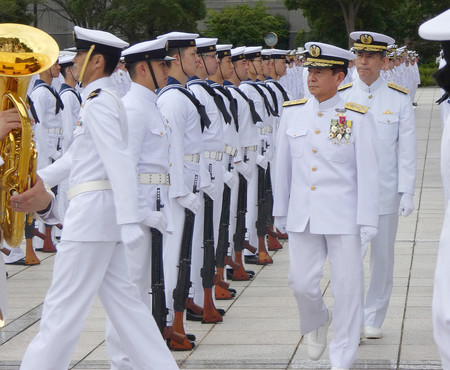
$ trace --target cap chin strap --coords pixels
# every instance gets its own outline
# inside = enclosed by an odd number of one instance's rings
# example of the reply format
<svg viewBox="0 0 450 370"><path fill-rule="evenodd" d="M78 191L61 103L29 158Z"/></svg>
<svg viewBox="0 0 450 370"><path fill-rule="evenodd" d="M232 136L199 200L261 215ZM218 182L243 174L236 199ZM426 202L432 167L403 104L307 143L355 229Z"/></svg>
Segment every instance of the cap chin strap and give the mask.
<svg viewBox="0 0 450 370"><path fill-rule="evenodd" d="M258 74L258 73L255 66L254 65L253 60L250 60L251 63L254 69L256 77Z"/></svg>
<svg viewBox="0 0 450 370"><path fill-rule="evenodd" d="M92 44L88 52L85 59L80 73L79 80L80 87L82 87L83 83L83 79L85 71L91 55L92 55L93 52L95 47L95 44Z"/></svg>
<svg viewBox="0 0 450 370"><path fill-rule="evenodd" d="M242 80L238 74L236 68L235 67L237 66L234 65L234 69L236 76L241 83L242 81Z"/></svg>
<svg viewBox="0 0 450 370"><path fill-rule="evenodd" d="M184 70L182 59L180 48L179 47L177 48L180 59L180 63L182 72L186 75L185 76L189 78L190 77Z"/></svg>
<svg viewBox="0 0 450 370"><path fill-rule="evenodd" d="M219 69L221 77L223 81L225 80L223 75L221 67L221 63L219 63Z"/></svg>
<svg viewBox="0 0 450 370"><path fill-rule="evenodd" d="M202 60L205 68L206 74L207 72L207 76L210 76L210 74L207 68L207 66L203 55L201 55Z"/></svg>
<svg viewBox="0 0 450 370"><path fill-rule="evenodd" d="M154 73L154 71L152 67L151 62L152 61L148 60L146 61L148 66L154 83L155 89L155 90L159 89L159 85L158 85L156 77Z"/></svg>
<svg viewBox="0 0 450 370"><path fill-rule="evenodd" d="M77 84L78 82L78 81L74 76L72 70L72 66L70 66L69 69L69 71L73 79Z"/></svg>

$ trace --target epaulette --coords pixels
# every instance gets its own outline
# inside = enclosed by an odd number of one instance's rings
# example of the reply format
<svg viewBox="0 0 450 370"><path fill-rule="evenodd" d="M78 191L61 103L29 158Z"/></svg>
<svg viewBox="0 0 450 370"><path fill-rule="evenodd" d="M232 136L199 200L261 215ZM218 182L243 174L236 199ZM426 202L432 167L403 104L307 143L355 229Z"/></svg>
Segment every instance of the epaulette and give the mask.
<svg viewBox="0 0 450 370"><path fill-rule="evenodd" d="M338 89L338 91L341 91L349 88L353 86L353 83L347 83L347 84L339 86Z"/></svg>
<svg viewBox="0 0 450 370"><path fill-rule="evenodd" d="M98 96L101 90L101 88L100 88L98 89L97 89L91 92L88 97L87 100L90 100Z"/></svg>
<svg viewBox="0 0 450 370"><path fill-rule="evenodd" d="M354 103L350 102L349 102L345 104L345 108L349 110L364 114L369 110L369 107Z"/></svg>
<svg viewBox="0 0 450 370"><path fill-rule="evenodd" d="M409 89L406 88L396 84L390 82L390 83L386 84L389 85L387 86L393 89L401 92L408 95Z"/></svg>
<svg viewBox="0 0 450 370"><path fill-rule="evenodd" d="M287 102L283 103L283 107L293 106L298 105L305 104L307 101L307 99L296 99L298 100L294 100L286 101Z"/></svg>

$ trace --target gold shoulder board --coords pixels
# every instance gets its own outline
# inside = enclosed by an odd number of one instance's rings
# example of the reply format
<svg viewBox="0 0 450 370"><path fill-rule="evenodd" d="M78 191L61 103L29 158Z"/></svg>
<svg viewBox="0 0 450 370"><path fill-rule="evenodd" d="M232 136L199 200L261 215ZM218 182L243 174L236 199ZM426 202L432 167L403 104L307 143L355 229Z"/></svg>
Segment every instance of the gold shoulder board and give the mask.
<svg viewBox="0 0 450 370"><path fill-rule="evenodd" d="M342 85L338 87L338 91L341 91L349 88L352 87L353 83L347 83L349 84Z"/></svg>
<svg viewBox="0 0 450 370"><path fill-rule="evenodd" d="M364 114L369 110L369 107L354 103L350 102L349 102L345 104L345 108L349 110Z"/></svg>
<svg viewBox="0 0 450 370"><path fill-rule="evenodd" d="M393 89L401 92L405 94L408 94L409 90L409 89L406 88L396 84L392 83L388 83L388 87L392 88Z"/></svg>
<svg viewBox="0 0 450 370"><path fill-rule="evenodd" d="M97 89L91 92L87 99L88 100L92 99L98 96L101 90L100 88L98 89Z"/></svg>
<svg viewBox="0 0 450 370"><path fill-rule="evenodd" d="M298 100L294 100L286 101L287 102L283 103L283 107L285 107L304 104L307 102L307 99L296 99Z"/></svg>

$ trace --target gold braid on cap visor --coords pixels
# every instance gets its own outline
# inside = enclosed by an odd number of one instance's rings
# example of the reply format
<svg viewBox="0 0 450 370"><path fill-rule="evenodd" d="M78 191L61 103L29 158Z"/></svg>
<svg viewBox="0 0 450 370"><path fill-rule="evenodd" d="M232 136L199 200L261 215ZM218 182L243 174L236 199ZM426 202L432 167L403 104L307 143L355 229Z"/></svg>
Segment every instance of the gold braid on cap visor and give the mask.
<svg viewBox="0 0 450 370"><path fill-rule="evenodd" d="M313 58L307 58L307 60L304 64L305 66L328 67L332 67L337 65L341 65L344 66L345 62L344 61L332 60Z"/></svg>
<svg viewBox="0 0 450 370"><path fill-rule="evenodd" d="M92 55L93 52L95 47L95 44L93 44L88 51L81 70L79 78L80 86L82 86L84 74L91 55Z"/></svg>
<svg viewBox="0 0 450 370"><path fill-rule="evenodd" d="M354 43L353 48L354 46L354 50L361 51L369 51L378 52L382 51L387 50L387 47L382 45L370 45L358 43Z"/></svg>

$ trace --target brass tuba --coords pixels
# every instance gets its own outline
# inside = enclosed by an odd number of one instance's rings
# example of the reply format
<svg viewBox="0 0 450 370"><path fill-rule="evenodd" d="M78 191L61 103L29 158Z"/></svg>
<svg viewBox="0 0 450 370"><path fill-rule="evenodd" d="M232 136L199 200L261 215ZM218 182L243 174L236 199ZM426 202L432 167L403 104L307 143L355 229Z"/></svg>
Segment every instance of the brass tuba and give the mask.
<svg viewBox="0 0 450 370"><path fill-rule="evenodd" d="M25 214L21 212L16 212L11 209L9 200L11 195L23 192L35 184L36 176L37 155L33 138L32 126L28 115L26 103L28 85L32 75L39 73L49 68L56 62L59 52L59 48L55 40L48 34L34 27L18 24L0 24L0 93L1 103L0 110L6 110L15 106L20 114L22 127L11 131L0 143L0 154L5 163L0 168L0 228L1 236L10 246L17 247L23 239L25 220ZM28 223L32 221L31 215L28 215Z"/></svg>

